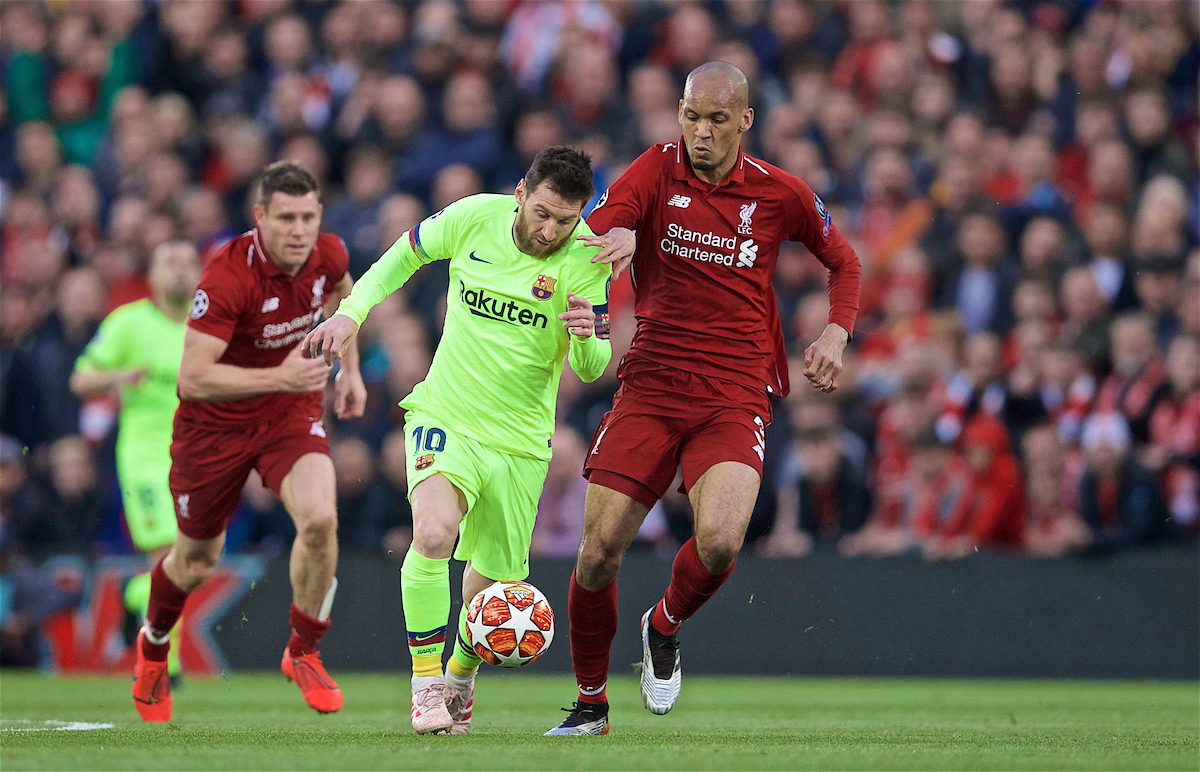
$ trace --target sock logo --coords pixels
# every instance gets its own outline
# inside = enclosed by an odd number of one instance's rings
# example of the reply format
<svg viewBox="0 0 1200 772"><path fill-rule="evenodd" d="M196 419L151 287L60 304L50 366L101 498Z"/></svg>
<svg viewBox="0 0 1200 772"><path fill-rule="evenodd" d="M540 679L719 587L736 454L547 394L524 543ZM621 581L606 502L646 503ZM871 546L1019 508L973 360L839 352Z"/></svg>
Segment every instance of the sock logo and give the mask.
<svg viewBox="0 0 1200 772"><path fill-rule="evenodd" d="M439 654L446 638L446 625L430 631L420 632L408 631L407 636L411 654L415 656L435 656Z"/></svg>

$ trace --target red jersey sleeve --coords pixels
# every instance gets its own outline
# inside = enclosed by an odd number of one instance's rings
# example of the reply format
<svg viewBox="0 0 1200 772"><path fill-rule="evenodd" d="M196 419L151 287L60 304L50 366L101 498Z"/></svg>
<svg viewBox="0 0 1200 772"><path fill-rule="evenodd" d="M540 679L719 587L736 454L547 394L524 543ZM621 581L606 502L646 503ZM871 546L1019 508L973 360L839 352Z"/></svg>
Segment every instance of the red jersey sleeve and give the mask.
<svg viewBox="0 0 1200 772"><path fill-rule="evenodd" d="M794 178L793 191L797 197L797 204L792 210L795 220L789 224L791 233L786 239L803 243L829 270L828 290L830 302L828 322L838 324L853 335L859 305L862 280L860 261L853 249L832 223L830 215L823 201L801 180Z"/></svg>
<svg viewBox="0 0 1200 772"><path fill-rule="evenodd" d="M244 277L238 277L232 269L232 261L237 259L227 247L209 261L200 278L193 302L188 325L200 332L219 338L228 344L231 340L253 284ZM236 240L230 244L235 244L241 240Z"/></svg>
<svg viewBox="0 0 1200 772"><path fill-rule="evenodd" d="M348 250L343 239L333 233L320 233L319 238L320 251L328 267L328 273L334 281L340 281L349 270L349 259Z"/></svg>
<svg viewBox="0 0 1200 772"><path fill-rule="evenodd" d="M663 171L662 155L671 155L674 143L653 146L638 157L604 193L587 219L588 226L598 235L602 235L615 227L624 227L636 231L642 221L651 214L650 197L660 188Z"/></svg>

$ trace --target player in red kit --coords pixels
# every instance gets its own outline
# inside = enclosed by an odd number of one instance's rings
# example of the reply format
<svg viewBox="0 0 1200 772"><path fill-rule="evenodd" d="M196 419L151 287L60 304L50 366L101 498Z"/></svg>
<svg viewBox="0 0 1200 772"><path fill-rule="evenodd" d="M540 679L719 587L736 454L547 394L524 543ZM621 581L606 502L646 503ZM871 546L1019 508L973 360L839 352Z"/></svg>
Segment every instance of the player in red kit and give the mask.
<svg viewBox="0 0 1200 772"><path fill-rule="evenodd" d="M171 697L166 668L168 633L180 616L188 594L209 578L223 547L226 527L251 469L257 470L265 483L282 501L298 529L289 564L294 600L290 609L291 635L281 661L283 673L298 684L308 705L323 713L341 708L343 694L322 665L316 646L330 625L329 613L336 587L337 525L334 472L321 419L323 392L330 370L321 358L306 358L299 344L323 312L331 313L352 289L347 250L339 237L319 232L322 209L317 184L311 175L293 162L279 162L265 168L253 210L257 227L230 242L212 257L201 277L188 321L178 382L180 401L174 420L169 484L174 500L179 533L169 553L153 568L147 620L138 637L133 693L135 707L145 721L170 721ZM366 398L355 349L350 350L337 377L335 411L342 418L361 416Z"/></svg>
<svg viewBox="0 0 1200 772"><path fill-rule="evenodd" d="M824 204L802 180L742 152L740 139L753 123L745 75L730 63L709 62L689 73L679 108L682 140L652 146L611 186L587 220L604 249L596 258L612 262L618 275L628 264L635 289L636 333L618 371L620 389L593 437L583 472L588 479L584 532L569 590L570 641L580 697L566 719L547 735L607 734L608 706L605 691L611 643L617 627L617 574L624 554L649 510L666 491L679 468L694 511L695 536L679 549L665 595L641 619L643 654L641 691L645 707L659 715L671 710L681 687L677 631L717 590L733 570L758 493L772 396L786 396L789 388L783 336L771 282L782 240L801 241L829 270L830 312L826 329L805 352L805 375L812 386L827 392L836 389L844 351L856 319L861 281L858 258L831 222Z"/></svg>

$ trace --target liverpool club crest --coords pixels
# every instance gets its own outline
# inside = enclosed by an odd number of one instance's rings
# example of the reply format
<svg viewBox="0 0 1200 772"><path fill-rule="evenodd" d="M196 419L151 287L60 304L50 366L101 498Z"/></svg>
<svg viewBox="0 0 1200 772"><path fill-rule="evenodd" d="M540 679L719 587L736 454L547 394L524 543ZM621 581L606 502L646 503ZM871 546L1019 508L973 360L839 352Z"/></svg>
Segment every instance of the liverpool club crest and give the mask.
<svg viewBox="0 0 1200 772"><path fill-rule="evenodd" d="M555 289L556 282L556 278L543 275L539 275L534 283L532 287L532 295L539 300L547 300L552 297Z"/></svg>

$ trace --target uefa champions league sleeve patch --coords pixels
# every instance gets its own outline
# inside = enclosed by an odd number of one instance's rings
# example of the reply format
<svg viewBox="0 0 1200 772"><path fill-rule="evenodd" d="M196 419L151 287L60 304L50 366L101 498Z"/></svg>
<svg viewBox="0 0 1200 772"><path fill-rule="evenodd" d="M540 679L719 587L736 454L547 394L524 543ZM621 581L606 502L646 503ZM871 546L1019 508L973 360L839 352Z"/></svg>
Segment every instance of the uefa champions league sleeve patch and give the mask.
<svg viewBox="0 0 1200 772"><path fill-rule="evenodd" d="M820 197L815 192L813 193L815 207L818 215L823 221L822 234L823 238L828 239L830 234L831 222L831 217L826 207Z"/></svg>
<svg viewBox="0 0 1200 772"><path fill-rule="evenodd" d="M202 317L207 311L210 304L208 294L202 289L198 289L195 294L190 313L190 318L194 320Z"/></svg>

